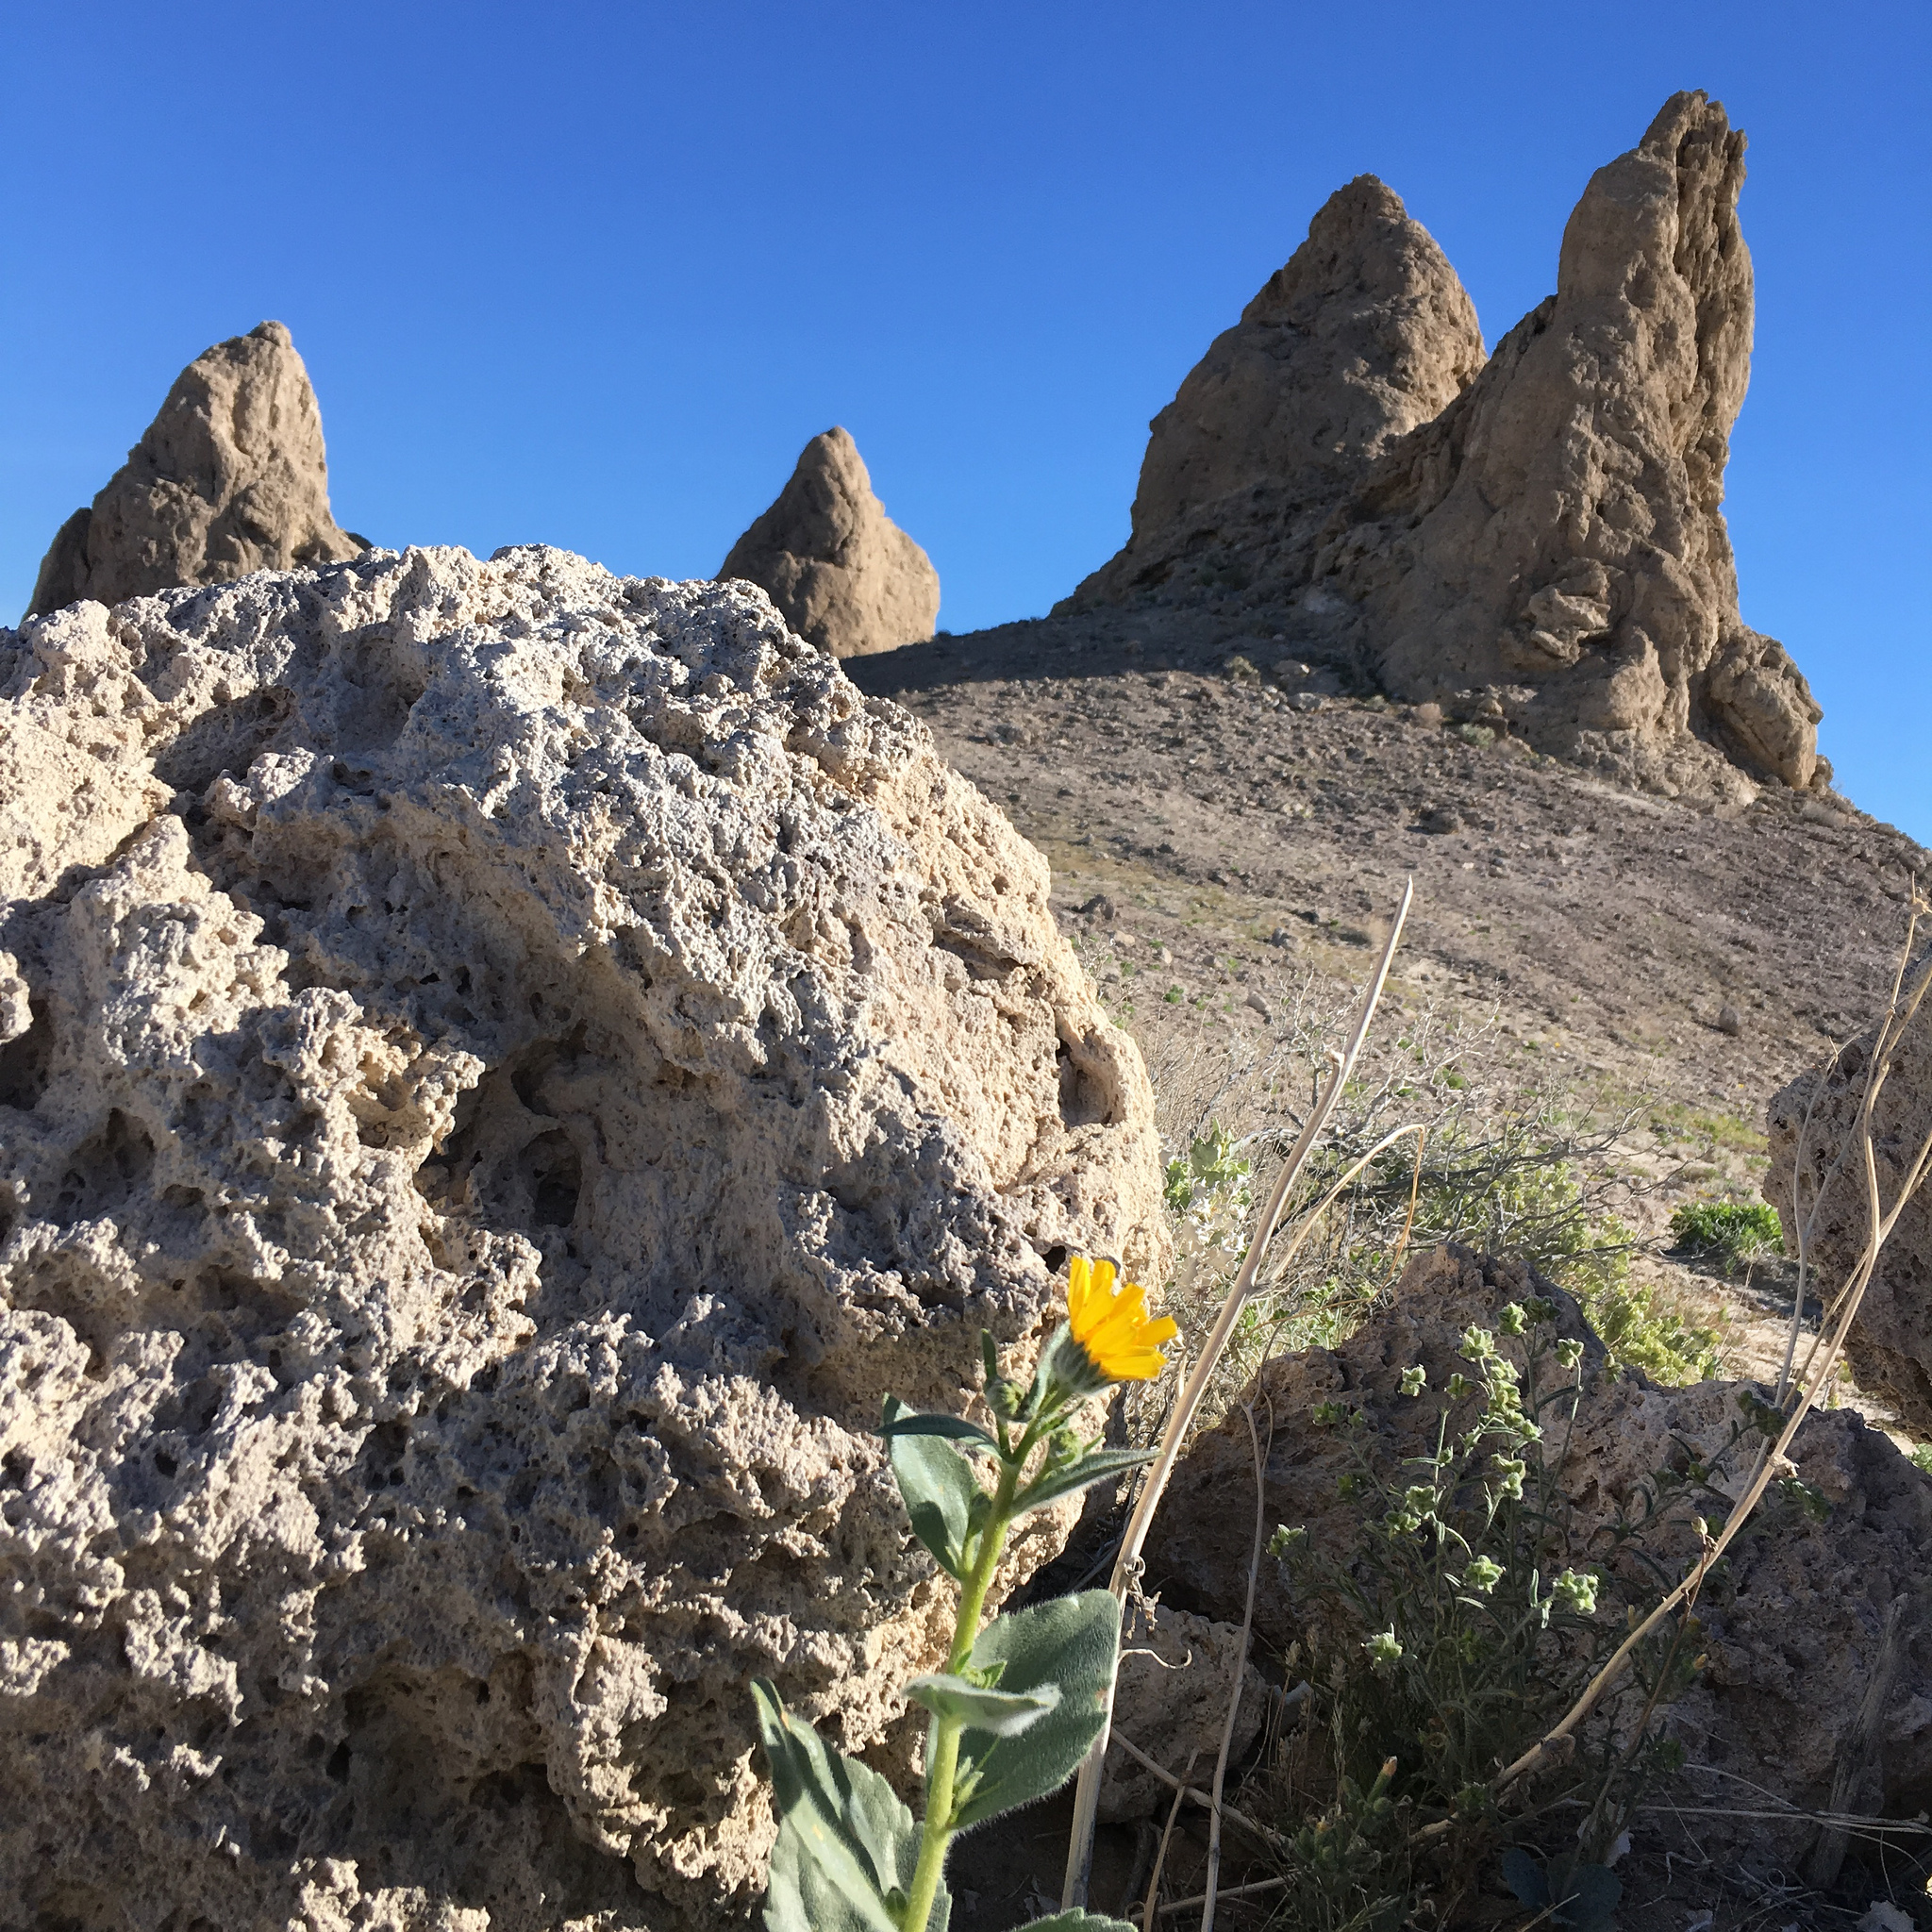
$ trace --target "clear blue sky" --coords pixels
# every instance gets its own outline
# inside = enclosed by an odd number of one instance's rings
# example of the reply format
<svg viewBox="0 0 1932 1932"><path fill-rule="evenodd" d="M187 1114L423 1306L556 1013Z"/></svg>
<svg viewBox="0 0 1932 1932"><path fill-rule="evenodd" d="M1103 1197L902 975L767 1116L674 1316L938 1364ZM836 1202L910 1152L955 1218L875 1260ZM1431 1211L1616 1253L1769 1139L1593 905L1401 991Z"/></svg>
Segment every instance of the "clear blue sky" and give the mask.
<svg viewBox="0 0 1932 1932"><path fill-rule="evenodd" d="M1669 92L1706 87L1752 138L1742 216L1758 271L1757 361L1729 475L1746 620L1784 639L1827 708L1822 742L1857 802L1932 841L1927 344L1932 11L1924 3L1796 5L415 5L11 3L0 14L8 116L0 202L0 614L18 614L53 529L123 461L182 363L269 315L289 323L321 393L338 519L381 542L551 541L633 574L707 575L782 483L806 439L837 421L852 430L891 511L934 556L954 630L1042 610L1122 541L1147 424L1211 338L1297 244L1322 198L1358 171L1380 174L1445 247L1493 340L1552 288L1560 230L1591 169L1635 142Z"/></svg>

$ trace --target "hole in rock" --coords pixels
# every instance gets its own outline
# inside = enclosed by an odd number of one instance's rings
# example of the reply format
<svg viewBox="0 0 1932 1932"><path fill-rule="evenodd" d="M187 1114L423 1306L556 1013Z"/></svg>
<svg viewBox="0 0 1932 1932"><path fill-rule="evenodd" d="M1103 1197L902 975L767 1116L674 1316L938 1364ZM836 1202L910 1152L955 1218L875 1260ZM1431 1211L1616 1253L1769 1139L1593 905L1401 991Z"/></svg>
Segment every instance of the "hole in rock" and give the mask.
<svg viewBox="0 0 1932 1932"><path fill-rule="evenodd" d="M525 1148L518 1163L529 1192L531 1224L535 1227L569 1227L575 1221L581 1191L581 1161L574 1145L562 1131L553 1131L538 1137Z"/></svg>
<svg viewBox="0 0 1932 1932"><path fill-rule="evenodd" d="M112 1109L103 1129L84 1141L71 1156L53 1207L52 1219L63 1228L82 1218L105 1215L125 1204L152 1170L156 1146L146 1128L117 1109Z"/></svg>
<svg viewBox="0 0 1932 1932"><path fill-rule="evenodd" d="M1115 1116L1115 1096L1111 1084L1089 1058L1082 1047L1062 1038L1057 1051L1059 1108L1064 1124L1071 1129L1095 1124L1111 1124Z"/></svg>
<svg viewBox="0 0 1932 1932"><path fill-rule="evenodd" d="M30 996L31 1022L27 1031L0 1047L0 1105L29 1112L37 1106L47 1087L54 1041L52 1025L44 997Z"/></svg>

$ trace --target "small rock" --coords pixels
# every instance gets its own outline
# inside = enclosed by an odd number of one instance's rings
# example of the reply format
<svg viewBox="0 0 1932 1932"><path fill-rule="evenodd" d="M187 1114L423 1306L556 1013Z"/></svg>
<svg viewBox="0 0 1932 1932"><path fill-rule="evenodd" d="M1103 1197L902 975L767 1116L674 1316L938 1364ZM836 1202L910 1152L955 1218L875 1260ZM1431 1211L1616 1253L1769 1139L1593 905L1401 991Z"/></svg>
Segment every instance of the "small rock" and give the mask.
<svg viewBox="0 0 1932 1932"><path fill-rule="evenodd" d="M1081 915L1110 923L1116 918L1116 908L1113 902L1105 893L1097 893L1078 908Z"/></svg>
<svg viewBox="0 0 1932 1932"><path fill-rule="evenodd" d="M1423 813L1416 822L1416 828L1424 833L1435 835L1449 834L1460 830L1463 823L1460 817L1454 809L1447 807L1432 807Z"/></svg>
<svg viewBox="0 0 1932 1932"><path fill-rule="evenodd" d="M1417 723L1429 726L1439 726L1443 723L1444 713L1441 705L1429 700L1413 707L1412 715Z"/></svg>
<svg viewBox="0 0 1932 1932"><path fill-rule="evenodd" d="M1156 949L1154 956L1157 963L1163 965L1172 964L1174 957L1173 953L1166 945L1162 944Z"/></svg>
<svg viewBox="0 0 1932 1932"><path fill-rule="evenodd" d="M1288 927L1278 926L1270 934L1268 943L1272 946L1284 949L1294 947L1298 942L1297 937Z"/></svg>
<svg viewBox="0 0 1932 1932"><path fill-rule="evenodd" d="M1265 1024L1272 1024L1274 1017L1270 1006L1258 992L1251 991L1246 996L1244 1005L1257 1014Z"/></svg>
<svg viewBox="0 0 1932 1932"><path fill-rule="evenodd" d="M1906 1911L1889 1901L1874 1901L1867 1911L1857 1923L1855 1932L1914 1932L1914 1921Z"/></svg>
<svg viewBox="0 0 1932 1932"><path fill-rule="evenodd" d="M1734 1003L1726 1002L1721 1006L1716 1023L1719 1031L1733 1038L1742 1035L1743 1027L1742 1015Z"/></svg>
<svg viewBox="0 0 1932 1932"><path fill-rule="evenodd" d="M1272 675L1284 684L1304 682L1313 675L1310 665L1295 658L1284 657L1275 660L1271 667Z"/></svg>
<svg viewBox="0 0 1932 1932"><path fill-rule="evenodd" d="M1298 712L1312 713L1324 708L1324 701L1320 695L1307 691L1291 694L1286 701L1289 708Z"/></svg>

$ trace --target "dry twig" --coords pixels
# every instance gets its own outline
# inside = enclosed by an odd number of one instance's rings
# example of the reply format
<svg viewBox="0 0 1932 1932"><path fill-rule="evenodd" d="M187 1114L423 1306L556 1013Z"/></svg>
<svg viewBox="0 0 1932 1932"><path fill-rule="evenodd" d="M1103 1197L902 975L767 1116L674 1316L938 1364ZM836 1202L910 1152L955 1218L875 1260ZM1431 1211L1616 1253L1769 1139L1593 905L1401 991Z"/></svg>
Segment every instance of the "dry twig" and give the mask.
<svg viewBox="0 0 1932 1932"><path fill-rule="evenodd" d="M1265 1474L1264 1459L1251 1405L1243 1402L1241 1411L1250 1436L1255 1479L1255 1524L1242 1624L1234 1663L1233 1681L1213 1778L1208 1848L1201 1932L1213 1932L1214 1909L1220 1865L1222 1804L1226 1770L1239 1712L1251 1638L1257 1579L1265 1535Z"/></svg>
<svg viewBox="0 0 1932 1932"><path fill-rule="evenodd" d="M1413 881L1407 883L1378 965L1364 995L1346 1052L1334 1057L1332 1075L1274 1183L1242 1263L1181 1396L1174 1407L1158 1454L1131 1518L1108 1587L1118 1601L1124 1602L1129 1581L1138 1574L1144 1539L1188 1429L1242 1308L1253 1292L1261 1259L1298 1173L1320 1137L1360 1053L1375 1013L1414 895ZM1086 1905L1102 1772L1111 1718L1110 1690L1108 1720L1078 1773L1062 1905L1071 1909Z"/></svg>

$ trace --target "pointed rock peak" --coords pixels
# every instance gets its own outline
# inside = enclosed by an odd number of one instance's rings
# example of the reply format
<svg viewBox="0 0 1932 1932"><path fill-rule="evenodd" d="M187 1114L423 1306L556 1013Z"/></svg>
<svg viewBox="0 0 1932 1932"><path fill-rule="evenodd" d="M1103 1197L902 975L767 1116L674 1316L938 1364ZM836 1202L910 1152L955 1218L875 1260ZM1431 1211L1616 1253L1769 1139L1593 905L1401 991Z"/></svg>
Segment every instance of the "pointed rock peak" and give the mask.
<svg viewBox="0 0 1932 1932"><path fill-rule="evenodd" d="M1294 322L1311 307L1342 294L1374 295L1398 300L1431 283L1452 285L1467 303L1452 268L1427 229L1410 218L1401 198L1376 176L1362 174L1337 190L1314 215L1307 239L1255 296L1243 312L1242 322Z"/></svg>
<svg viewBox="0 0 1932 1932"><path fill-rule="evenodd" d="M762 587L796 633L838 658L873 654L932 636L940 601L939 576L924 550L887 517L852 436L837 425L809 441L777 500L740 537L718 574Z"/></svg>
<svg viewBox="0 0 1932 1932"><path fill-rule="evenodd" d="M41 567L29 615L85 598L111 605L171 587L227 582L260 569L287 569L350 558L367 546L336 525L329 509L325 453L319 408L305 366L284 324L267 320L246 334L214 344L181 373L141 441L92 503L63 524Z"/></svg>
<svg viewBox="0 0 1932 1932"><path fill-rule="evenodd" d="M1188 595L1303 575L1305 543L1391 441L1436 415L1469 384L1484 360L1475 308L1439 246L1384 183L1365 174L1335 192L1316 213L1305 241L1247 305L1239 323L1217 338L1151 427L1126 548L1075 591L1074 604L1121 603L1153 592Z"/></svg>
<svg viewBox="0 0 1932 1932"><path fill-rule="evenodd" d="M1348 599L1388 689L1399 696L1471 702L1478 692L1529 740L1630 781L1725 795L1745 788L1740 772L1804 788L1818 776L1816 701L1781 646L1741 623L1733 556L1721 508L1729 437L1748 383L1753 318L1752 264L1736 217L1745 140L1701 92L1669 100L1637 146L1595 171L1564 230L1556 293L1509 332L1478 379L1444 414L1392 446L1325 540L1317 587Z"/></svg>

